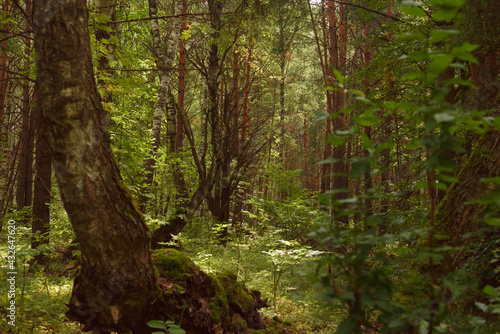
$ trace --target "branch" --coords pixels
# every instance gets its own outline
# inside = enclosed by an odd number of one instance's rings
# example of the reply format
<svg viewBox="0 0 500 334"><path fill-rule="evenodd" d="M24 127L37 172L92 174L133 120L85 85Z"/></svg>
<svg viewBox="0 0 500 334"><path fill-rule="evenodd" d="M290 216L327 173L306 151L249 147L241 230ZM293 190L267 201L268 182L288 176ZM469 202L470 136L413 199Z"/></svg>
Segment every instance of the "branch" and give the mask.
<svg viewBox="0 0 500 334"><path fill-rule="evenodd" d="M374 13L378 15L383 16L395 21L407 24L411 24L398 18L388 14L371 9L360 5L355 4L337 0L331 0L335 2L335 3L352 6L357 8L365 10L369 12Z"/></svg>

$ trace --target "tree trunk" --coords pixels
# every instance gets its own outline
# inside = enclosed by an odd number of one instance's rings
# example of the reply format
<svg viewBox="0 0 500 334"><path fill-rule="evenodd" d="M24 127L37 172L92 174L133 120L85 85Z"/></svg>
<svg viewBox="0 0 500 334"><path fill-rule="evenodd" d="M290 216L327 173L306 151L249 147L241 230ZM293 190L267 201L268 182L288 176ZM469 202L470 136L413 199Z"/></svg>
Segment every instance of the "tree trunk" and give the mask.
<svg viewBox="0 0 500 334"><path fill-rule="evenodd" d="M325 9L328 13L328 17L330 18L330 14L326 0L324 0L322 8L323 12L322 15L323 35L323 50L324 64L328 64L324 70L325 81L326 85L333 88L334 84L331 60L328 55L331 47L329 40L330 33L325 16ZM321 190L325 192L331 189L331 183L332 179L331 175L332 165L326 163L322 165ZM323 154L323 159L325 160L331 157L332 153L332 145L328 139L331 132L331 126L332 120L329 116L326 121L325 138L325 146ZM326 97L327 111L328 115L333 114L333 91L329 89L326 89Z"/></svg>
<svg viewBox="0 0 500 334"><path fill-rule="evenodd" d="M16 197L17 208L19 211L26 207L31 207L33 198L33 170L34 120L34 114L30 106L32 101L32 87L30 81L26 80L23 84L22 95L22 124L20 138L21 144L20 148L21 150L19 162L19 168L17 180ZM25 51L25 60L24 71L28 76L31 68L31 41L30 24L26 21L25 26L26 32L24 33ZM26 1L26 9L27 17L31 17L31 1Z"/></svg>
<svg viewBox="0 0 500 334"><path fill-rule="evenodd" d="M363 51L364 57L363 56L364 68L366 69L370 66L371 56L371 49L368 40L370 29L370 24L365 24L364 29L365 46ZM364 176L364 192L366 195L373 186L372 177L370 171L367 171ZM366 199L365 206L366 214L365 212L365 217L370 217L373 213L373 204L371 199ZM368 74L365 74L364 82L365 86L365 95L368 96L371 88L371 85ZM364 127L364 133L370 141L371 139L371 127L367 126L368 127ZM366 156L369 154L366 152Z"/></svg>
<svg viewBox="0 0 500 334"><path fill-rule="evenodd" d="M144 182L147 189L153 185L154 173L158 150L161 144L161 124L168 100L168 95L170 92L170 78L172 70L173 61L178 50L178 46L181 30L182 1L176 0L174 15L178 15L173 20L167 49L165 50L161 41L161 37L158 18L158 4L157 0L149 0L149 13L153 43L153 53L156 59L156 67L158 72L160 83L151 132L151 146L148 159L145 164L145 178ZM146 196L141 197L141 205L145 206ZM175 121L175 113L174 120L170 119L170 122Z"/></svg>
<svg viewBox="0 0 500 334"><path fill-rule="evenodd" d="M92 66L86 0L47 0L34 2L33 28L35 35L35 46L37 57L37 77L40 90L38 95L46 124L53 158L53 165L64 205L76 234L82 254L81 270L75 280L67 316L84 324L85 330L96 329L111 331L124 331L140 327L148 318L151 305L156 296L154 271L151 262L146 224L143 217L122 180L109 145L108 135L102 125L103 108L97 90Z"/></svg>
<svg viewBox="0 0 500 334"><path fill-rule="evenodd" d="M216 182L215 180L220 170L222 164L221 145L222 136L221 138L219 107L219 82L220 70L218 44L217 42L220 32L220 28L221 2L216 0L209 0L208 4L210 23L212 30L211 37L214 42L211 44L208 58L207 81L207 106L202 108L202 139L199 158L196 152L194 145L194 137L192 133L188 133L199 177L198 188L192 196L190 202L185 206L181 205L177 209L174 219L170 221L168 225L164 225L154 232L153 238L152 247L157 248L161 247L160 242L167 242L171 240L171 235L176 235L183 229L187 222L200 205L210 194ZM211 164L209 169L206 168L206 158L208 142L208 125L210 125L210 138L212 150ZM190 129L187 123L185 129ZM187 200L187 189L185 199Z"/></svg>
<svg viewBox="0 0 500 334"><path fill-rule="evenodd" d="M348 185L346 165L346 143L333 147L333 158L338 160L332 166L333 182L332 186L335 190L332 199L336 201L346 198L346 193ZM328 12L330 48L330 56L329 63L332 68L339 69L339 66L345 64L345 56L339 49L337 28L336 5L333 0L328 0ZM345 122L344 115L339 112L343 104L343 92L336 91L332 94L334 99L332 102L332 113L338 116L332 120L332 130L334 134L338 130L342 130L345 126ZM334 216L346 226L348 218L342 211L345 206L336 204L334 211ZM340 12L340 25L344 24L343 12ZM339 57L344 57L344 60L339 61ZM344 44L348 41L342 41Z"/></svg>
<svg viewBox="0 0 500 334"><path fill-rule="evenodd" d="M443 230L451 238L447 243L454 246L464 245L467 241L462 238L465 234L477 231L481 224L481 219L486 209L485 205L474 204L474 201L480 200L486 195L493 191L496 187L482 181L483 178L500 176L500 131L496 130L487 132L480 137L468 159L458 174L458 182L451 185L447 193L436 208L435 220L439 230ZM479 110L492 109L495 116L499 116L498 98L500 94L500 86L497 80L500 70L500 62L498 62L498 50L490 49L488 45L483 45L475 55L479 62L477 66L478 72L471 76L472 82L476 87L471 98L474 107ZM453 255L448 262L450 269L459 268L466 259L466 252L462 251Z"/></svg>
<svg viewBox="0 0 500 334"><path fill-rule="evenodd" d="M98 84L102 95L102 99L105 105L112 102L114 97L108 88L111 86L111 80L113 73L111 66L111 61L116 61L115 50L115 46L111 41L113 33L114 24L110 22L115 21L116 4L116 0L97 0L97 4L98 14L106 16L106 22L99 22L96 27L95 35L98 42L102 44L103 48L97 50L107 50L105 51L98 51ZM111 124L111 115L105 106L105 114L103 117L103 123L106 128Z"/></svg>
<svg viewBox="0 0 500 334"><path fill-rule="evenodd" d="M240 145L245 145L248 136L249 124L249 96L251 85L250 79L251 73L252 52L253 46L251 43L248 48L248 52L246 65L245 76L245 82L243 103L242 112L242 121Z"/></svg>
<svg viewBox="0 0 500 334"><path fill-rule="evenodd" d="M2 136L3 130L3 119L5 111L5 105L7 89L7 46L8 38L5 38L8 36L10 28L10 23L5 23L2 27L4 31L2 35L0 59L0 143L4 137ZM2 10L6 13L10 13L10 0L4 0Z"/></svg>
<svg viewBox="0 0 500 334"><path fill-rule="evenodd" d="M51 200L51 174L52 156L50 148L50 144L45 131L44 120L42 114L42 110L39 102L36 108L36 165L35 163L36 174L34 184L33 217L32 228L31 248L34 249L42 245L46 245L49 243L50 215L50 209L49 204ZM48 265L48 257L42 254L34 257L38 264L44 265Z"/></svg>
<svg viewBox="0 0 500 334"><path fill-rule="evenodd" d="M177 151L181 151L183 147L183 120L185 111L184 110L185 87L186 65L186 41L181 39L179 50L179 69L178 92L178 104L177 127L177 136L176 141ZM188 2L187 0L183 0L182 14L183 14L181 26L181 33L187 29L187 23L186 18Z"/></svg>

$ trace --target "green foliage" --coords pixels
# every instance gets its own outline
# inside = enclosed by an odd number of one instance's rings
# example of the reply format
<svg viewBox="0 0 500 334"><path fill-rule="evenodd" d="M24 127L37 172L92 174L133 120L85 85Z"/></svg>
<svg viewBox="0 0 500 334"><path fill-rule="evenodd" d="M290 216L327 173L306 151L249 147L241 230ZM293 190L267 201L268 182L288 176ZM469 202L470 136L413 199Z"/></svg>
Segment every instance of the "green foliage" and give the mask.
<svg viewBox="0 0 500 334"><path fill-rule="evenodd" d="M65 334L71 334L79 331L79 325L75 323L67 321L64 314L68 309L66 305L69 301L73 284L72 279L55 275L48 275L28 265L28 261L35 255L39 253L35 250L30 250L29 246L25 244L17 244L16 261L17 265L16 286L16 326L13 327L7 324L8 318L2 317L0 321L0 331L3 333L31 333L38 334L54 332ZM8 294L9 284L2 284L0 287L0 307L5 315L5 308L9 305ZM2 261L6 261L7 249L1 246L0 251ZM7 278L7 270L2 270L0 274L0 279L5 282Z"/></svg>
<svg viewBox="0 0 500 334"><path fill-rule="evenodd" d="M336 214L317 219L323 226L313 234L317 238L321 238L331 253L318 262L318 271L312 274L313 280L325 289L321 296L327 302L340 301L349 312L337 328L337 333L361 333L363 328L369 328L379 323L383 334L415 330L428 333L479 332L486 329L484 320L477 317L462 318L448 308L449 302L459 306L468 291L477 285L472 274L464 270L441 275L438 269L448 254L458 249L449 247L436 247L432 240L439 240L434 225L434 210L430 211L427 224L420 222L415 225L420 229L403 230L400 219L390 220L391 213L380 215L365 215L362 209L378 199L373 189L367 189L365 193L356 197L329 201L332 192L320 196L321 203L325 206L325 210ZM434 193L438 189L446 191L449 184L459 181L453 174L459 166L447 156L447 152L464 153L463 141L456 130L471 121L470 113L450 104L446 99L450 84L471 86L461 79L443 83L439 78L449 68L461 68L463 62L477 62L471 53L479 46L466 43L453 45L446 38L457 33L453 30L431 29L420 34L420 40L424 39L425 48L418 48L399 58L413 69L403 77L415 87L401 98L404 102L385 100L376 102L355 91L349 92L359 95L360 116L354 117L355 123L351 129L344 132L357 134L365 152L364 156L351 160L350 176L354 178L366 177L367 173L374 176L380 173L382 151L394 148L393 138L374 145L362 128L377 126L381 122L375 115L384 114L383 119L395 111L404 112L406 119L411 119L415 122L418 135L413 137L412 149L420 150L420 154L426 158L416 166L423 179L415 186ZM430 1L433 20L449 22L455 18L464 1ZM402 8L404 13L415 19L425 18L427 9L412 1L405 1ZM337 131L334 141L330 140L333 145L343 145L347 137ZM469 129L481 131L482 120L475 120ZM493 300L498 297L496 290L490 287L485 291ZM412 41L416 35L398 35L402 42ZM350 217L348 227L337 220L343 215ZM486 220L493 226L496 222L494 213ZM483 310L496 312L495 308L480 304ZM485 257L496 263L489 249ZM489 203L493 203L498 199L494 192ZM399 263L406 258L410 262L403 266ZM402 247L404 245L417 245L413 249ZM485 265L485 260L476 262L478 266ZM349 209L344 208L345 203L352 204ZM397 198L397 194L385 198Z"/></svg>
<svg viewBox="0 0 500 334"><path fill-rule="evenodd" d="M264 228L271 226L278 230L282 238L289 240L299 240L303 242L308 242L307 235L313 230L314 224L314 219L318 214L318 209L312 205L312 201L306 197L297 195L278 200L269 200L257 197L252 197L246 202L251 205L252 209L243 211L249 223Z"/></svg>
<svg viewBox="0 0 500 334"><path fill-rule="evenodd" d="M176 324L172 321L151 320L147 322L147 324L150 328L157 329L162 329L162 331L155 331L151 334L184 334L186 333L180 326Z"/></svg>

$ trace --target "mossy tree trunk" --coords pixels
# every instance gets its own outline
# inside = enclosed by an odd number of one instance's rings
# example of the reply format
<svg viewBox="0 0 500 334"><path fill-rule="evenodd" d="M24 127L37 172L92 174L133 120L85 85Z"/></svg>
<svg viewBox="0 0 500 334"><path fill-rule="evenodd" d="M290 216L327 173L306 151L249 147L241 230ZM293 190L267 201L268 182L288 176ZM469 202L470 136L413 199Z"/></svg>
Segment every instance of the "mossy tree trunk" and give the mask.
<svg viewBox="0 0 500 334"><path fill-rule="evenodd" d="M491 130L481 135L467 161L458 174L458 182L452 185L436 210L436 220L438 229L450 237L448 244L454 246L460 246L465 244L463 238L465 234L477 231L481 224L481 219L487 206L475 204L474 201L480 200L494 189L493 185L482 182L483 178L500 176L500 130ZM464 15L467 19L467 39L480 45L479 49L474 54L478 61L478 64L471 64L471 80L475 87L471 92L470 105L476 110L489 110L491 116L498 116L500 112L500 84L497 79L500 72L499 48L500 44L500 38L496 37L486 41L482 39L485 31L498 31L500 24L498 20L494 20L490 18L500 14L500 8L491 2L479 2L469 1L464 8ZM455 253L452 259L448 262L453 269L461 266L466 259L466 251Z"/></svg>
<svg viewBox="0 0 500 334"><path fill-rule="evenodd" d="M445 196L436 209L436 221L443 233L450 237L448 244L454 246L459 246L464 244L463 236L468 233L475 232L482 224L481 219L487 206L474 203L482 198L493 190L492 185L481 181L482 178L497 176L500 174L500 131L492 131L482 135L470 157L461 170L458 176L458 182L452 185ZM457 252L449 262L450 269L458 268L464 261L465 252Z"/></svg>
<svg viewBox="0 0 500 334"><path fill-rule="evenodd" d="M122 180L110 148L108 135L102 124L103 109L94 78L91 57L86 0L47 0L34 2L33 25L37 58L37 78L39 86L38 100L42 108L53 156L53 165L64 205L76 234L82 254L81 270L75 280L67 316L86 325L85 330L94 329L113 331L122 331L136 328L144 323L156 294L154 272L150 257L147 230L143 217Z"/></svg>

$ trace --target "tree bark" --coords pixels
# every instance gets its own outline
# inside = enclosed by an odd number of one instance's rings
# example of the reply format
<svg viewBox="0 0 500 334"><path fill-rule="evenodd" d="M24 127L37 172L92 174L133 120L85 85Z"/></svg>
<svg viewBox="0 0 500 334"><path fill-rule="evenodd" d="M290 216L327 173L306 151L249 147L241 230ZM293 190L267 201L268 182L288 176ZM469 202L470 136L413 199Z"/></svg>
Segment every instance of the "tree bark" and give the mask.
<svg viewBox="0 0 500 334"><path fill-rule="evenodd" d="M0 65L0 142L2 141L3 125L3 119L5 111L5 105L7 89L7 45L8 39L3 37L1 42ZM6 14L10 12L10 0L5 0L3 3L3 10ZM1 35L7 37L10 29L10 23L5 23L2 28L5 32Z"/></svg>
<svg viewBox="0 0 500 334"><path fill-rule="evenodd" d="M153 40L153 53L156 59L156 65L160 82L157 100L154 113L151 134L151 146L148 159L145 164L145 178L144 182L147 189L153 185L154 173L158 150L161 144L161 124L169 99L168 95L170 92L170 80L173 62L178 49L181 30L182 1L176 0L175 4L175 11L174 15L178 15L173 20L167 47L165 50L162 43L158 18L158 4L157 0L149 0L149 12L151 28L151 32ZM172 120L172 106L170 106L169 120L167 120L167 124L175 122L175 113ZM145 206L146 197L141 198L141 205ZM174 145L175 147L175 134L176 128L174 123ZM170 142L169 146L173 145Z"/></svg>
<svg viewBox="0 0 500 334"><path fill-rule="evenodd" d="M459 181L451 185L447 193L436 208L435 220L438 229L450 236L449 245L462 246L468 242L461 237L465 234L477 231L481 224L481 219L486 209L485 205L474 204L474 201L480 200L497 187L481 181L485 177L497 177L500 173L500 130L491 130L481 135L467 161L460 170L457 177ZM498 105L498 99L500 95L500 85L497 80L500 70L500 62L498 61L499 51L489 45L483 45L474 53L479 62L472 67L472 71L478 69L476 73L472 73L471 80L476 88L471 93L471 103L476 110L492 110L491 114L497 117L500 113L500 109ZM467 257L466 251L462 251L452 255L448 262L450 269L458 268L463 264ZM498 27L498 21L488 23Z"/></svg>
<svg viewBox="0 0 500 334"><path fill-rule="evenodd" d="M364 55L363 60L365 69L370 66L371 56L371 49L368 40L370 29L370 24L365 24L364 29L363 35L365 39L365 44L363 52ZM373 186L372 177L369 170L364 174L364 191L366 195ZM371 199L366 199L365 206L366 214L365 212L365 217L370 217L373 213L373 204ZM370 80L368 74L365 74L364 82L365 88L365 95L368 96L371 88ZM371 141L372 137L371 132L371 127L367 126L368 127L364 127L364 133ZM367 156L368 152L364 155Z"/></svg>
<svg viewBox="0 0 500 334"><path fill-rule="evenodd" d="M24 81L22 91L22 106L21 110L22 116L22 124L20 136L21 145L20 146L21 152L19 162L19 168L17 180L16 199L17 208L19 211L26 207L31 207L33 198L33 170L34 120L34 114L30 106L32 101L32 86L29 80ZM24 72L28 77L31 67L31 42L30 23L26 21L25 26L26 32L24 33L25 51L25 57ZM31 1L26 1L26 11L27 17L31 17Z"/></svg>
<svg viewBox="0 0 500 334"><path fill-rule="evenodd" d="M185 111L184 108L185 91L186 83L185 85L186 67L186 41L181 39L179 50L179 69L178 92L178 103L177 128L177 134L176 141L177 151L181 151L183 147L183 138L184 134L183 117ZM187 28L186 14L187 14L188 0L183 0L182 14L183 14L181 25L181 35Z"/></svg>
<svg viewBox="0 0 500 334"><path fill-rule="evenodd" d="M348 183L346 165L346 143L335 146L332 153L333 158L338 160L332 166L332 171L333 177L332 186L335 190L332 199L338 201L346 198L346 192L348 187ZM330 47L330 66L337 70L345 64L345 59L344 48L339 49L337 27L336 6L334 0L328 0L328 11ZM337 115L332 122L332 130L334 134L338 130L342 130L345 126L345 116L339 111L343 105L343 92L339 91L333 92L332 113ZM343 212L344 205L335 204L334 216L345 225L347 225L348 218ZM340 25L344 25L343 10L340 13ZM342 40L343 45L348 41ZM347 34L342 36L347 38Z"/></svg>
<svg viewBox="0 0 500 334"><path fill-rule="evenodd" d="M98 51L97 59L98 61L98 85L102 95L102 99L105 105L113 102L113 94L109 89L111 85L111 80L113 73L111 66L111 62L116 61L115 50L115 46L111 40L113 33L114 24L110 22L115 21L116 4L116 0L98 0L96 5L98 10L99 15L106 15L106 22L99 22L96 27L95 35L99 44L100 42L106 51ZM109 108L105 106L105 114L103 117L103 123L106 128L111 124L111 116Z"/></svg>
<svg viewBox="0 0 500 334"><path fill-rule="evenodd" d="M94 78L91 57L86 0L48 0L34 2L33 28L35 33L35 48L37 56L37 77L40 90L38 95L41 106L53 156L53 165L64 205L76 234L82 254L81 272L76 276L67 316L84 324L84 330L97 329L111 331L124 331L140 327L148 318L151 305L156 296L154 271L151 262L146 224L143 217L121 177L111 151L106 130L102 126L103 109Z"/></svg>
<svg viewBox="0 0 500 334"><path fill-rule="evenodd" d="M36 131L36 160L35 164L36 174L34 184L33 216L32 229L31 248L35 249L41 245L45 245L49 243L50 217L50 209L49 204L51 200L51 195L52 157L49 140L45 131L44 120L42 116L42 110L39 102L36 108L36 121L35 125ZM48 265L48 257L42 254L34 257L38 264L44 265Z"/></svg>

